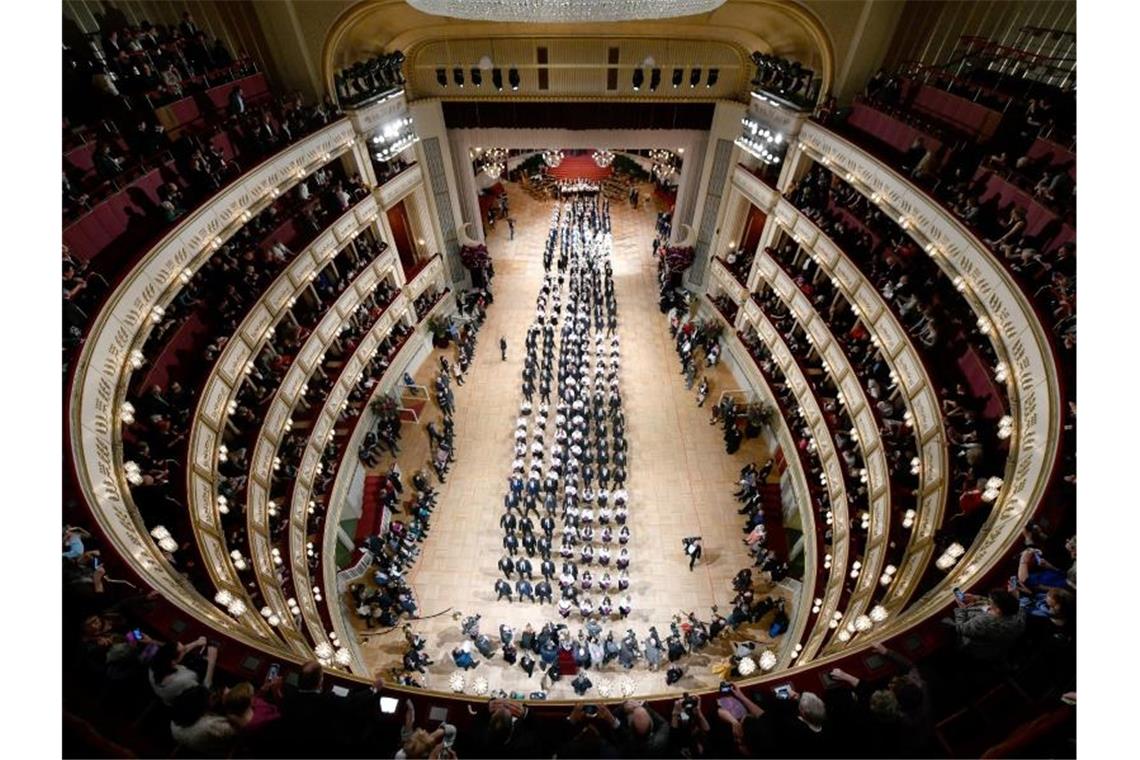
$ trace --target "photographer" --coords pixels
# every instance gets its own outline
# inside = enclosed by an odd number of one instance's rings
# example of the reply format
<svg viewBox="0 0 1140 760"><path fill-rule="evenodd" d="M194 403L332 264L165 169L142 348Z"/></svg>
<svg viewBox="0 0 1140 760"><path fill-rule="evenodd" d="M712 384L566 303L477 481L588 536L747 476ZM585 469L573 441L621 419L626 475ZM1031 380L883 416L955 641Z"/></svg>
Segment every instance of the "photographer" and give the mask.
<svg viewBox="0 0 1140 760"><path fill-rule="evenodd" d="M564 721L561 721L562 734L556 754L557 757L622 757L627 756L623 749L627 734L622 728L621 723L604 704L588 705L578 701Z"/></svg>
<svg viewBox="0 0 1140 760"><path fill-rule="evenodd" d="M696 562L701 558L702 554L701 537L699 536L684 537L682 541L685 554L689 557L689 568L692 572Z"/></svg>
<svg viewBox="0 0 1140 760"><path fill-rule="evenodd" d="M691 758L704 756L706 742L711 728L701 709L700 699L687 693L680 699L676 700L673 706L670 723L669 744L671 755Z"/></svg>
<svg viewBox="0 0 1140 760"><path fill-rule="evenodd" d="M625 730L618 745L621 757L661 757L665 752L669 737L669 724L655 710L645 705L644 701L628 700L621 705L619 715Z"/></svg>
<svg viewBox="0 0 1140 760"><path fill-rule="evenodd" d="M474 732L479 744L479 750L476 757L512 758L537 757L549 754L543 750L541 734L536 730L532 721L529 708L521 703L504 699L491 699L487 706L487 711L481 714L477 720Z"/></svg>

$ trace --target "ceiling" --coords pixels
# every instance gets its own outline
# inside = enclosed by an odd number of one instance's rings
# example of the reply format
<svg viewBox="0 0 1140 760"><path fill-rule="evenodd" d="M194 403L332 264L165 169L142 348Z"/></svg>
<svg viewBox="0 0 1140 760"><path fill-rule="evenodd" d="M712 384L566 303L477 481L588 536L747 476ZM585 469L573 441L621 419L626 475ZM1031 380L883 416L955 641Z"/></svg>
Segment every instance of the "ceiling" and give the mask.
<svg viewBox="0 0 1140 760"><path fill-rule="evenodd" d="M826 92L834 75L834 53L830 37L816 13L797 3L786 0L729 0L712 12L672 19L601 23L508 23L462 20L423 14L401 0L363 0L345 9L331 25L324 41L321 75L330 84L333 71L351 63L395 48L406 52L410 97L485 98L632 98L702 100L746 97L746 86L753 73L749 55L755 50L796 59L823 77ZM511 67L519 69L520 88L512 93L509 85L502 94L491 87L488 69L481 92L470 86L470 68L488 60L505 73ZM649 59L662 70L662 85L655 93L648 90L651 67L645 69L645 85L635 94L631 75ZM465 70L465 87L460 92L449 73L457 65ZM671 84L673 65L684 68L684 86L674 89ZM449 85L443 88L436 80L436 68L447 68ZM692 67L702 68L699 86L688 86ZM713 87L707 84L708 68L717 67L719 76ZM540 88L539 68L547 68L545 88ZM609 68L617 68L616 87L608 73ZM540 47L545 49L545 65L540 65ZM612 62L610 48L617 48L616 64Z"/></svg>

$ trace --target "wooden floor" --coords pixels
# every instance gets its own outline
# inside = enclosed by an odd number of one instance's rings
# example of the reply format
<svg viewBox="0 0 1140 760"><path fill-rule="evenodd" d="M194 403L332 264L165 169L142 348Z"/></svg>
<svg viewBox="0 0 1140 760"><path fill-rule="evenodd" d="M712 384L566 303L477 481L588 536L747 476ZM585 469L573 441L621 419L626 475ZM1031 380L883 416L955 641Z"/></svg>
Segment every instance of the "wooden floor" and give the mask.
<svg viewBox="0 0 1140 760"><path fill-rule="evenodd" d="M694 611L706 621L714 603L727 615L731 607L733 575L749 564L742 540L743 519L733 495L740 468L750 461L765 461L767 454L759 440L747 441L733 457L725 454L720 427L710 425L710 407L721 391L737 387L723 364L710 371L710 402L698 409L695 391L686 390L664 315L658 310L656 271L650 252L657 210L647 205L635 211L623 202L612 205L614 244L613 264L622 351L621 383L629 444L629 493L632 615L611 624L616 639L630 627L641 637L654 624L664 639L673 615ZM541 258L553 204L535 202L514 185L507 185L512 215L516 220L516 238L509 242L507 226L499 224L486 241L495 263L494 301L480 335L476 356L463 387L455 387L456 462L443 485L428 540L409 578L424 617L412 626L429 641L426 650L435 661L426 679L428 687L447 691L448 677L455 669L448 652L464 638L452 613L482 614L482 631L496 635L501 622L520 630L528 621L538 630L547 619L561 620L553 607L493 600L502 535L498 521L513 454L513 433L521 396L523 346L543 274ZM720 679L706 667L730 653L727 641L690 658L688 673L675 687L666 687L663 672L650 673L643 664L629 672L640 695L716 686ZM398 664L405 645L400 631L370 633L360 625L361 648L370 666L386 672ZM540 672L531 677L495 656L469 675L486 677L491 689L533 691L539 688ZM419 426L405 425L400 463L407 474L427 461L426 422L440 416L433 403ZM704 560L690 573L682 548L682 536L703 536ZM438 349L414 374L426 386L438 368ZM627 675L615 662L590 677L595 682ZM575 698L566 677L550 690L550 698ZM756 626L737 633L763 645L770 639ZM507 361L501 361L497 343L501 335L508 341ZM571 629L576 633L579 621L570 617Z"/></svg>

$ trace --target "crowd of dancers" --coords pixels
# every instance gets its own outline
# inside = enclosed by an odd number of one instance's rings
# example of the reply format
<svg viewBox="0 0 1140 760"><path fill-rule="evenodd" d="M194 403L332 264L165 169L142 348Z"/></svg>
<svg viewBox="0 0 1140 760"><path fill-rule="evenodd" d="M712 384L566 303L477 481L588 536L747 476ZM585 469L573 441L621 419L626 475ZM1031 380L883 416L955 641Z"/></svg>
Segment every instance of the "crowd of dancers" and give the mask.
<svg viewBox="0 0 1140 760"><path fill-rule="evenodd" d="M554 604L562 617L627 617L631 610L627 476L628 452L619 377L621 352L611 263L612 239L608 202L594 194L578 194L555 207L543 257L545 277L537 299L535 317L526 334L521 405L515 435L514 457L501 516L504 554L498 565L503 577L495 581L496 598Z"/></svg>
<svg viewBox="0 0 1140 760"><path fill-rule="evenodd" d="M453 614L463 633L460 644L439 654L464 671L497 657L541 682L532 696L542 699L553 684L566 677L577 696L605 683L604 673L627 671L638 665L663 674L667 686L684 679L689 655L714 650L725 657L714 669L724 678L739 675L736 665L758 645L741 638L744 626L760 625L775 637L787 629L788 619L781 596L758 593L751 567L734 577L732 607L723 614L714 606L708 615L679 611L663 634L654 625L638 633L622 624L632 610L629 575L631 526L626 485L628 448L619 377L621 356L611 263L612 241L608 203L594 194L565 198L552 212L551 227L543 253L544 279L526 337L514 455L499 522L503 538L494 589L496 598L554 606L562 619L516 628L501 624L497 631L480 631L481 615ZM776 576L766 549L758 487L772 466L744 468L737 496L749 518L746 529L759 571ZM408 627L400 682L416 686L434 660L426 653L427 640Z"/></svg>

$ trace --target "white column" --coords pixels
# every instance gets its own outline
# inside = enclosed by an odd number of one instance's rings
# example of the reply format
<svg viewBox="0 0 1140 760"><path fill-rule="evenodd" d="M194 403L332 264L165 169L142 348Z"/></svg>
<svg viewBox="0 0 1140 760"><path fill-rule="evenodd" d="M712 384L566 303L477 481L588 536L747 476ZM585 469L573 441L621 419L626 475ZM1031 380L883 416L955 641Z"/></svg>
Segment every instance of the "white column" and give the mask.
<svg viewBox="0 0 1140 760"><path fill-rule="evenodd" d="M793 142L788 148L777 183L777 190L782 194L788 191L805 175L810 165L811 160L799 146L797 142Z"/></svg>
<svg viewBox="0 0 1140 760"><path fill-rule="evenodd" d="M719 230L710 249L710 256L727 256L731 250L730 246L742 243L742 235L750 203L737 188L730 186L721 203L723 214Z"/></svg>
<svg viewBox="0 0 1140 760"><path fill-rule="evenodd" d="M351 170L359 173L366 186L370 188L376 187L377 179L369 152L370 148L366 137L358 133L355 143L350 151L344 155L344 159Z"/></svg>
<svg viewBox="0 0 1140 760"><path fill-rule="evenodd" d="M483 225L478 202L478 186L469 152L471 146L465 136L456 131L448 131L448 138L460 205L463 221L470 225L462 230L469 237L480 242L484 242ZM510 146L483 146L487 147L512 147ZM461 241L464 235L460 235Z"/></svg>
<svg viewBox="0 0 1140 760"><path fill-rule="evenodd" d="M690 270L686 278L691 286L695 283L699 268L703 266L703 282L707 284L711 258L718 237L716 228L707 242L707 249L702 250L699 230L705 221L703 217L707 198L711 189L716 196L727 195L732 171L741 149L731 145L740 134L741 120L745 113L745 105L734 102L717 102L712 123L710 127L704 157L692 226L696 232L697 261ZM717 149L722 140L730 143L727 171L716 188L710 187ZM716 214L718 223L723 217L724 205L722 197L720 204L712 212Z"/></svg>
<svg viewBox="0 0 1140 760"><path fill-rule="evenodd" d="M678 190L670 237L670 244L676 244L688 237L688 230L683 228L683 224L696 224L695 219L699 213L696 206L703 174L705 153L708 145L707 135L703 133L692 141L683 158L681 174L678 181Z"/></svg>

